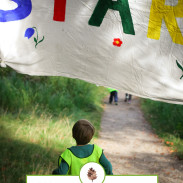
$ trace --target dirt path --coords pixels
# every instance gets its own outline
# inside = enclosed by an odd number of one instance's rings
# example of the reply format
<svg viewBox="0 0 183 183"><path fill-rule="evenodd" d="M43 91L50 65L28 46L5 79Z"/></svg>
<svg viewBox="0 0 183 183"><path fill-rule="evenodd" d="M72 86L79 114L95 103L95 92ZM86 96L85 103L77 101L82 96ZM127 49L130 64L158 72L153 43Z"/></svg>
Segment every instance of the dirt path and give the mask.
<svg viewBox="0 0 183 183"><path fill-rule="evenodd" d="M119 103L117 106L113 104L108 104L108 98L106 98L105 103L105 109L102 121L100 135L97 143L104 149L104 153L109 160L112 164L113 168L113 173L116 175L120 175L129 174L133 175L146 174L154 174L159 175L159 183L183 183L183 161L180 161L170 154L167 147L157 137L152 131L150 126L145 120L139 106L139 100L137 97L133 97L131 104L126 103L122 100L124 100L124 94L119 94Z"/></svg>

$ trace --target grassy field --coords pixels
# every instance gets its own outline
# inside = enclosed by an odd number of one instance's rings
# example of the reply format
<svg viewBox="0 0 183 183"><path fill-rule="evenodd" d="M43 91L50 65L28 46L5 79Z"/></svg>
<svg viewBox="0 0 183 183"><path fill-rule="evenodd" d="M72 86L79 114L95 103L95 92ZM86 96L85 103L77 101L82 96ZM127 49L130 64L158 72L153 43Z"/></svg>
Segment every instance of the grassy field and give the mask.
<svg viewBox="0 0 183 183"><path fill-rule="evenodd" d="M75 145L71 132L73 123L82 118L90 120L94 125L96 129L95 137L96 137L100 128L100 124L102 112L102 99L107 93L105 88L90 84L83 81L59 77L34 77L18 74L10 69L10 70L5 73L1 73L0 88L0 95L2 100L0 100L0 145L1 149L0 154L0 183L23 183L26 179L26 174L51 174L53 169L57 168L57 161L60 154L68 147Z"/></svg>
<svg viewBox="0 0 183 183"><path fill-rule="evenodd" d="M168 104L168 103L154 101L145 99L141 99L141 106L146 118L150 123L152 127L160 138L162 138L165 144L170 147L170 152L178 156L179 159L183 159L183 109L183 105Z"/></svg>
<svg viewBox="0 0 183 183"><path fill-rule="evenodd" d="M87 112L78 111L78 115L76 114L69 116L61 116L55 119L51 116L45 114L41 114L41 116L37 116L34 112L28 115L20 114L16 116L9 114L4 113L0 118L0 139L1 153L0 151L1 159L0 157L1 172L0 179L2 183L25 182L25 174L51 174L53 169L57 167L57 161L58 157L66 148L76 144L72 138L72 134L71 132L73 123L77 120L81 118L85 118L95 122L95 126L98 133L99 127L101 114L98 112L85 113Z"/></svg>

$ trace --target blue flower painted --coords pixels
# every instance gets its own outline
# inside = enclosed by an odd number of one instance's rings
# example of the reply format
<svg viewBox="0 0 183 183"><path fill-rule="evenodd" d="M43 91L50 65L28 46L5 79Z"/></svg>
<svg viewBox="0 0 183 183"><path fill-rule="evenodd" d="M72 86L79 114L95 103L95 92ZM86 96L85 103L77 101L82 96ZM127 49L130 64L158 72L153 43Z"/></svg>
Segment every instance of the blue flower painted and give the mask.
<svg viewBox="0 0 183 183"><path fill-rule="evenodd" d="M29 38L28 39L32 37L35 32L36 31L32 28L27 28L25 32L24 38L25 37Z"/></svg>

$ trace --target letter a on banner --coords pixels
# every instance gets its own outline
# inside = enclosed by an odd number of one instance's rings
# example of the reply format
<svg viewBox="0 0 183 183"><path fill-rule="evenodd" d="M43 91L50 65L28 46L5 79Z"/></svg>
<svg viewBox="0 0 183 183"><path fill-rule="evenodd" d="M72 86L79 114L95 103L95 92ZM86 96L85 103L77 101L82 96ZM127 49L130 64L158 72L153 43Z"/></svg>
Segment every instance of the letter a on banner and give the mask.
<svg viewBox="0 0 183 183"><path fill-rule="evenodd" d="M174 43L183 45L183 37L181 33L180 29L177 23L176 17L178 17L183 18L183 0L178 0L178 4L175 6L171 6L165 5L165 0L152 0L152 4L151 6L149 22L147 38L155 39L159 40L160 38L160 34L161 30L162 20L164 20L167 28L172 39L172 40Z"/></svg>
<svg viewBox="0 0 183 183"><path fill-rule="evenodd" d="M97 5L96 6L94 11L89 21L89 25L98 26L100 26L109 8L110 9L114 10L119 11L119 12L122 22L123 29L124 33L129 34L135 35L135 33L132 19L129 6L128 0L119 0L115 1L109 0L99 0Z"/></svg>

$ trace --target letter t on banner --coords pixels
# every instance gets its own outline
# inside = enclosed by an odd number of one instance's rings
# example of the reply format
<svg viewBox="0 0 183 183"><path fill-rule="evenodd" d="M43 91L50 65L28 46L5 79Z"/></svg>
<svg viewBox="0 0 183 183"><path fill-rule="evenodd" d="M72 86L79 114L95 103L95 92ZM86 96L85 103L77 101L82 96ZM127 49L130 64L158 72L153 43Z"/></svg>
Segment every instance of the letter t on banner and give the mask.
<svg viewBox="0 0 183 183"><path fill-rule="evenodd" d="M53 20L55 21L59 21L64 22L65 20L66 5L66 0L55 0L54 7L54 13Z"/></svg>
<svg viewBox="0 0 183 183"><path fill-rule="evenodd" d="M109 8L110 9L114 10L119 11L119 13L121 17L123 29L124 33L129 34L135 35L135 33L133 23L129 6L128 0L119 0L115 1L111 0L99 0L89 21L89 25L96 26L100 26Z"/></svg>

